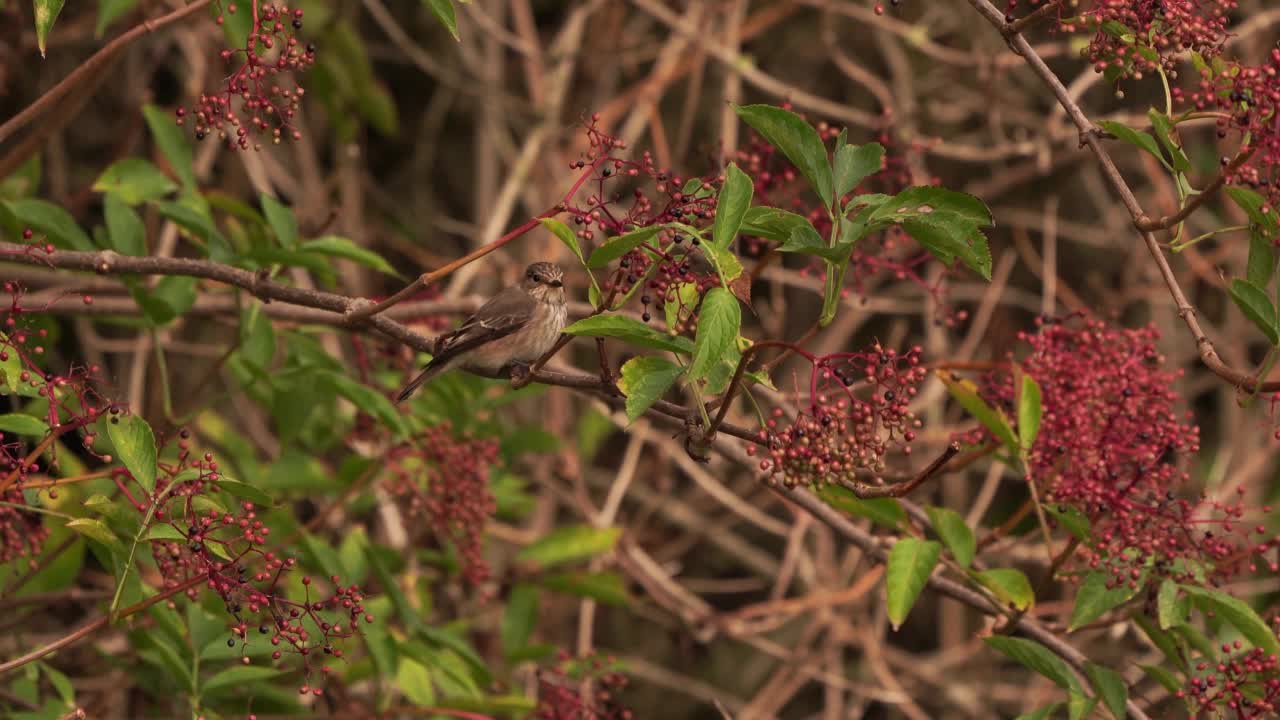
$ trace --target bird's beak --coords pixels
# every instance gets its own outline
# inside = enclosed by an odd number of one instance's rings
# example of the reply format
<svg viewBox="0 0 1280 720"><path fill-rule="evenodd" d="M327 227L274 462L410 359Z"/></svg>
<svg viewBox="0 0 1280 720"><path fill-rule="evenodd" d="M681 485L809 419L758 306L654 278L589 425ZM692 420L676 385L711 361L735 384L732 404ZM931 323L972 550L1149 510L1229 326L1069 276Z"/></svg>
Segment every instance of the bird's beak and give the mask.
<svg viewBox="0 0 1280 720"><path fill-rule="evenodd" d="M563 284L562 280L553 280L548 283L551 287L558 288L562 288Z"/></svg>

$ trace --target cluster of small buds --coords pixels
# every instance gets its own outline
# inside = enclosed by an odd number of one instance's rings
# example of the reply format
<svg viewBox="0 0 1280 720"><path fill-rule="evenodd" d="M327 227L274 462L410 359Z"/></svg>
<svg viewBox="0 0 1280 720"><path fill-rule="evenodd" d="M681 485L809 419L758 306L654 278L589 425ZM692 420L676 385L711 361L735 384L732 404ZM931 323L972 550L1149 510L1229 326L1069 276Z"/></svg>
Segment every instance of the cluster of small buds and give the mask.
<svg viewBox="0 0 1280 720"><path fill-rule="evenodd" d="M1222 139L1235 132L1248 143L1237 149L1236 153L1253 152L1246 163L1235 164L1225 155L1221 160L1229 184L1250 186L1266 197L1271 204L1263 209L1270 213L1274 204L1280 200L1280 107L1280 49L1272 48L1266 62L1256 67L1227 62L1218 67L1206 66L1202 69L1197 86L1190 93L1175 87L1173 94L1175 101L1201 112L1214 112L1217 116L1217 135Z"/></svg>
<svg viewBox="0 0 1280 720"><path fill-rule="evenodd" d="M276 144L283 138L299 139L300 134L291 123L305 94L304 88L283 76L306 70L315 63L315 45L300 43L295 33L302 28L304 10L283 5L258 4L258 0L251 0L253 16L252 25L244 48L224 49L220 56L227 65L241 64L226 78L225 87L216 92L202 94L192 109L181 107L176 110L176 123L183 126L191 116L194 122L196 139L201 140L212 134L224 141L228 149L262 149L256 138L267 136ZM223 10L227 15L237 12L236 3L227 3ZM217 23L222 24L224 17L220 13Z"/></svg>
<svg viewBox="0 0 1280 720"><path fill-rule="evenodd" d="M815 359L811 375L809 408L788 422L779 408L759 433L761 451L754 444L747 447L748 454L764 453L759 465L767 482L791 488L800 485L818 485L829 482L856 482L858 474L871 474L874 483L884 471L886 454L895 447L907 455L922 423L908 407L928 372L920 364L921 348L915 346L903 354L876 344L869 351L835 354Z"/></svg>
<svg viewBox="0 0 1280 720"><path fill-rule="evenodd" d="M496 509L496 502L489 488L489 469L498 459L499 448L496 441L471 437L464 433L455 433L448 422L425 429L414 441L397 446L388 452L389 490L407 500L404 508L410 516L424 514L437 537L452 544L460 556L464 577L474 588L489 578L489 567L483 556L484 527Z"/></svg>
<svg viewBox="0 0 1280 720"><path fill-rule="evenodd" d="M1200 570L1213 579L1224 579L1265 566L1275 572L1275 561L1261 561L1266 551L1280 546L1280 540L1253 539L1266 529L1246 524L1242 488L1234 501L1179 497L1178 491L1188 480L1183 461L1200 449L1199 429L1177 407L1179 397L1171 388L1181 373L1164 370L1165 359L1155 347L1160 333L1152 326L1125 330L1096 319L1072 316L1037 320L1038 333L1020 333L1019 340L1030 346L1030 353L1020 363L1023 372L1035 379L1041 390L1043 412L1037 440L1028 455L1028 474L1039 482L1047 502L1074 507L1091 518L1093 538L1079 549L1077 561L1087 568L1109 573L1111 586L1139 587L1142 577L1165 577L1191 582ZM984 377L982 395L1009 417L1017 417L1014 373L1001 369Z"/></svg>
<svg viewBox="0 0 1280 720"><path fill-rule="evenodd" d="M573 663L566 652L561 651L556 667L538 670L538 704L532 716L538 720L633 720L633 713L620 705L617 696L628 684L626 676L608 668L616 663L611 659L602 660L594 656ZM590 689L584 698L584 688Z"/></svg>
<svg viewBox="0 0 1280 720"><path fill-rule="evenodd" d="M1129 77L1141 79L1144 73L1160 68L1175 77L1179 53L1194 51L1207 58L1219 55L1227 37L1231 13L1238 8L1238 0L1095 0L1091 7L1075 17L1060 19L1059 26L1062 31L1093 30L1095 34L1089 45L1082 53L1092 61L1096 72L1106 73L1113 79Z"/></svg>
<svg viewBox="0 0 1280 720"><path fill-rule="evenodd" d="M301 579L306 594L301 600L289 598L282 587L285 574L296 569L297 561L263 548L270 534L252 502L242 502L233 510L224 510L208 494L218 489L221 478L216 460L208 452L197 458L190 449L190 432L184 429L179 434L179 461L174 467L162 466L165 477L159 478L153 495L137 507L141 512L158 497L163 504L154 512L155 522L170 525L182 539L152 543L152 552L165 587L177 587L195 578L205 578L205 583L187 588L186 595L194 600L203 588L218 595L232 619L228 646L247 645L256 634L275 648L269 657L278 662L286 653L301 657L307 683L304 693L321 695L321 688L310 681L319 653L341 660L344 651L334 643L357 634L359 622L373 623L373 616L365 612L362 593L356 585L343 586L336 575L327 579L331 591L320 599L312 598L317 589L309 576ZM326 675L330 668L321 665L321 672ZM249 665L248 654L241 661Z"/></svg>
<svg viewBox="0 0 1280 720"><path fill-rule="evenodd" d="M1260 648L1243 649L1242 643L1238 640L1220 645L1221 657L1215 660L1201 660L1196 665L1184 688L1177 691L1175 696L1186 701L1192 713L1207 716L1219 713L1241 720L1261 720L1275 717L1280 710L1280 658Z"/></svg>

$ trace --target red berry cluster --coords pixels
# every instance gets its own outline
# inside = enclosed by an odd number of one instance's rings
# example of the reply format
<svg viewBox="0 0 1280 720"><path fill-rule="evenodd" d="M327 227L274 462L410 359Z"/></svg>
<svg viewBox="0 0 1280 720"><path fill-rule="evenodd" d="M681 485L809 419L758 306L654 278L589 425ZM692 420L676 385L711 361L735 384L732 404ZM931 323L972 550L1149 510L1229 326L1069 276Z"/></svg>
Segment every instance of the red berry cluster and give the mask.
<svg viewBox="0 0 1280 720"><path fill-rule="evenodd" d="M659 304L675 303L679 310L680 325L675 330L682 331L696 324L693 319L694 308L686 306L679 290L682 285L691 285L696 291L695 298L709 289L721 285L721 279L698 252L700 242L696 236L686 236L678 232L662 231L656 236L654 242L628 253L621 258L618 271L606 282L603 289L605 293L626 293L635 289L640 291L639 298L642 308L642 319L648 323L652 318L652 309Z"/></svg>
<svg viewBox="0 0 1280 720"><path fill-rule="evenodd" d="M810 381L810 406L788 422L781 409L776 409L758 436L765 448L759 467L768 481L790 487L831 482L855 482L859 473L878 475L884 471L886 454L895 447L907 455L922 423L908 407L928 372L920 363L921 348L915 347L902 354L876 344L869 350L814 358ZM748 454L760 452L754 444L747 447Z"/></svg>
<svg viewBox="0 0 1280 720"><path fill-rule="evenodd" d="M395 493L407 499L406 510L411 515L425 513L430 527L441 540L451 542L461 556L464 577L475 587L489 578L489 567L483 556L484 525L496 510L496 502L489 488L489 469L497 460L499 448L494 440L473 438L464 433L455 433L448 422L425 429L413 442L402 444L388 452L387 461L391 479L389 488ZM420 484L425 478L425 490Z"/></svg>
<svg viewBox="0 0 1280 720"><path fill-rule="evenodd" d="M1217 130L1219 138L1225 138L1233 131L1248 141L1237 152L1253 151L1249 161L1232 169L1227 178L1228 183L1253 187L1274 203L1280 200L1280 86L1280 49L1272 49L1266 63L1255 67L1230 62L1217 68L1208 65L1201 70L1198 85L1190 92L1174 89L1174 99L1199 111L1217 113ZM1230 158L1222 158L1224 167L1230 163Z"/></svg>
<svg viewBox="0 0 1280 720"><path fill-rule="evenodd" d="M213 133L224 141L228 149L262 149L253 137L269 136L277 144L284 137L300 138L300 133L290 124L306 91L294 82L285 82L281 76L305 70L315 63L315 47L310 44L302 45L295 34L302 28L304 10L283 5L258 4L258 0L252 0L252 25L244 48L226 49L221 52L221 59L229 65L240 64L226 79L224 89L202 95L189 114L194 115L196 139L201 140ZM184 125L189 111L181 107L176 110L177 124ZM227 3L224 10L228 15L237 12L236 3ZM221 26L225 17L219 14L217 21Z"/></svg>
<svg viewBox="0 0 1280 720"><path fill-rule="evenodd" d="M1168 372L1155 344L1160 334L1153 326L1125 330L1095 319L1074 316L1037 320L1038 333L1020 333L1019 339L1030 346L1030 354L1021 361L1022 370L1041 386L1043 412L1040 430L1028 457L1028 472L1043 488L1048 502L1074 507L1091 518L1093 538L1080 549L1079 561L1091 569L1109 572L1112 586L1127 585L1135 590L1148 567L1153 576L1193 581L1199 572L1218 579L1257 569L1257 558L1278 542L1252 542L1249 536L1265 529L1244 526L1244 502L1178 496L1178 491L1188 479L1182 465L1200 449L1199 429L1176 407L1180 398L1171 388L1181 371ZM1017 416L1014 373L1000 370L984 378L984 397L1011 417Z"/></svg>
<svg viewBox="0 0 1280 720"><path fill-rule="evenodd" d="M1113 78L1130 77L1141 78L1143 73L1160 68L1175 72L1179 53L1194 51L1207 58L1219 55L1226 39L1230 15L1238 6L1237 0L1095 0L1092 6L1077 16L1060 20L1060 28L1068 33L1083 29L1094 30L1095 34L1085 53L1099 73L1110 71Z"/></svg>
<svg viewBox="0 0 1280 720"><path fill-rule="evenodd" d="M319 599L314 599L315 586L308 576L301 579L305 594L301 600L291 599L282 587L286 572L296 569L297 560L263 549L271 530L264 525L253 502L241 502L235 509L223 509L210 495L222 486L217 462L210 453L194 458L190 446L190 433L184 429L179 434L177 465L160 464L163 475L144 503L134 503L143 512L154 502L162 503L154 513L155 522L169 525L182 539L152 543L152 552L166 588L177 587L196 578L204 578L203 587L219 596L232 619L228 646L247 645L252 635L251 628L277 648L270 656L276 662L286 653L302 656L305 675L309 680L314 669L312 657L320 652L341 659L344 653L334 642L357 634L358 621L373 622L373 617L365 612L362 593L356 585L342 586L337 575L327 579L331 590ZM317 695L323 694L318 686L305 685L302 692ZM196 599L200 585L187 589L188 598ZM329 673L329 667L321 666L322 673Z"/></svg>
<svg viewBox="0 0 1280 720"><path fill-rule="evenodd" d="M614 663L611 659L604 661L595 656L578 662L571 662L569 656L562 651L556 667L538 670L538 704L533 716L538 720L632 720L634 713L618 704L617 694L627 686L627 678L619 672L608 670ZM583 697L583 686L595 688L590 697Z"/></svg>
<svg viewBox="0 0 1280 720"><path fill-rule="evenodd" d="M1223 643L1220 648L1223 657L1215 661L1200 661L1195 666L1195 674L1190 677L1185 688L1177 691L1176 696L1187 701L1192 712L1207 715L1216 711L1241 720L1258 720L1275 717L1280 710L1280 658L1259 648L1242 650L1242 643L1238 639L1232 643Z"/></svg>

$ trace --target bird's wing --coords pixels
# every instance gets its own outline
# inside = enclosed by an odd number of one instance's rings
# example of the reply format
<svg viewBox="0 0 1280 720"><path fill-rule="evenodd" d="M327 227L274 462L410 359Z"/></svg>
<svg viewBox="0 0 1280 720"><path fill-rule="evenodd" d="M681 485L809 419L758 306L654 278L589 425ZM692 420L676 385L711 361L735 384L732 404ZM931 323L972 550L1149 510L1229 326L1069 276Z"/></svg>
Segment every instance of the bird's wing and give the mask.
<svg viewBox="0 0 1280 720"><path fill-rule="evenodd" d="M513 333L525 325L532 316L537 303L520 287L509 287L490 299L458 328L443 338L438 357L453 356Z"/></svg>

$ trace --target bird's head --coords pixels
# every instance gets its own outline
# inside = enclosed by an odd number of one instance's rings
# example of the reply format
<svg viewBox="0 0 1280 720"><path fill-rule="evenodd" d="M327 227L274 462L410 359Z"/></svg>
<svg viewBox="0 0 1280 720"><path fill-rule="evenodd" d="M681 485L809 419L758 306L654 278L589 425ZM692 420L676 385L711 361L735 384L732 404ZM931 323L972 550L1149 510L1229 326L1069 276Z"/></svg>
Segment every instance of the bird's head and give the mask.
<svg viewBox="0 0 1280 720"><path fill-rule="evenodd" d="M557 264L549 262L539 262L529 265L525 272L522 283L526 291L535 299L544 302L563 302L565 298L563 286L563 271Z"/></svg>

